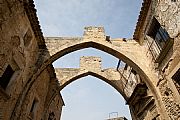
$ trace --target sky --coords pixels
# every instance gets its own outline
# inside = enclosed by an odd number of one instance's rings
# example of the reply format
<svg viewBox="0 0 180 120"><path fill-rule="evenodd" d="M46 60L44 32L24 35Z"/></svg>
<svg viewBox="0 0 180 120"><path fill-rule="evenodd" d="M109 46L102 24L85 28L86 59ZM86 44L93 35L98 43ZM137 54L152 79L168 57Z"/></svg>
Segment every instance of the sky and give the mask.
<svg viewBox="0 0 180 120"><path fill-rule="evenodd" d="M132 38L135 28L140 10L142 2L142 0L34 0L37 11L38 16L42 30L44 36L49 37L80 37L83 35L84 27L87 26L104 26L106 34L112 38ZM117 114L111 114L113 112L118 112L118 116L124 116L130 120L131 118L129 111L128 106L122 96L112 87L110 85L99 79L91 76L86 76L88 77L81 78L70 84L61 91L65 104L61 118L61 120L101 120L108 119L110 114L110 117L116 117ZM79 60L81 56L100 56L102 59L102 68L116 68L118 61L118 59L108 54L98 50L91 48L87 48L85 49L79 50L64 56L59 59L53 63L53 66L57 68L79 68Z"/></svg>

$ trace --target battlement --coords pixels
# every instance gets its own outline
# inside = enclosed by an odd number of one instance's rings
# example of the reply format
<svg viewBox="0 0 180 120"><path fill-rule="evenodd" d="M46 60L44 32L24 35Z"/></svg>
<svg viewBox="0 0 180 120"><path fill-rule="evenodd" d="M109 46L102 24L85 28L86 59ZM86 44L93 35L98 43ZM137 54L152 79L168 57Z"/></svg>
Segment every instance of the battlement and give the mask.
<svg viewBox="0 0 180 120"><path fill-rule="evenodd" d="M101 58L100 57L90 56L84 56L80 58L80 69L93 70L101 70Z"/></svg>
<svg viewBox="0 0 180 120"><path fill-rule="evenodd" d="M96 27L91 26L83 28L85 29L83 37L85 39L101 39L105 40L106 38L104 27Z"/></svg>

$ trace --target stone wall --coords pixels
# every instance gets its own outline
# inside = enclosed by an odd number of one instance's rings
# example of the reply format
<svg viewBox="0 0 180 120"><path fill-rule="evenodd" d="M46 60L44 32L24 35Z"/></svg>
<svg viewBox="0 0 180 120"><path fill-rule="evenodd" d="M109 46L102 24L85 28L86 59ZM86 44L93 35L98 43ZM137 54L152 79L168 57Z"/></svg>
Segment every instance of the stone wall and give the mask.
<svg viewBox="0 0 180 120"><path fill-rule="evenodd" d="M38 49L37 42L30 24L25 12L23 8L23 4L17 0L10 1L4 0L2 0L0 5L2 9L0 9L4 12L0 12L0 44L1 48L0 53L0 76L2 76L4 72L8 65L10 65L15 72L10 80L9 84L3 92L9 96L10 98L4 103L0 104L6 108L3 112L5 118L3 119L9 119L14 108L19 95L23 90L23 88L28 80L29 80L35 68L35 64L38 58Z"/></svg>
<svg viewBox="0 0 180 120"><path fill-rule="evenodd" d="M100 39L105 40L106 38L104 27L100 27L88 26L90 27L85 27L85 30L83 36L84 39Z"/></svg>
<svg viewBox="0 0 180 120"><path fill-rule="evenodd" d="M51 68L47 68L49 69L44 70L38 77L35 82L30 89L24 101L21 109L20 112L21 113L17 119L23 120L26 119L36 119L38 120L43 119L47 119L52 116L57 119L60 119L62 106L64 105L64 103L60 94L58 90L58 83L55 82L57 82L56 79L52 78L52 74L51 71L48 70ZM33 106L33 103L35 99L35 106Z"/></svg>
<svg viewBox="0 0 180 120"><path fill-rule="evenodd" d="M93 70L98 70L96 71L101 70L101 58L99 57L90 56L86 57L84 56L80 58L80 69Z"/></svg>
<svg viewBox="0 0 180 120"><path fill-rule="evenodd" d="M0 119L6 120L11 119L24 120L30 119L34 116L35 119L39 119L43 118L45 103L47 97L47 93L49 89L49 82L51 78L51 72L46 69L39 75L34 84L29 84L33 76L41 65L43 63L44 59L41 52L43 47L43 41L42 36L38 36L41 32L39 26L36 24L38 21L35 15L36 15L35 10L33 6L33 2L30 0L28 4L26 1L14 0L1 0L0 3L0 78L2 78L6 71L8 67L12 68L13 73L7 85L3 89L0 85ZM32 15L29 16L29 10ZM48 69L53 69L52 67Z"/></svg>
<svg viewBox="0 0 180 120"><path fill-rule="evenodd" d="M48 84L50 80L50 76L48 71L46 70L44 71L42 71L44 72L40 74L33 85L30 89L27 95L26 96L25 101L24 99L22 107L20 113L18 120L19 118L19 120L30 119L35 119L39 120L43 118L46 98L47 93L49 89L49 84ZM35 99L35 104L37 105L33 106L33 102Z"/></svg>
<svg viewBox="0 0 180 120"><path fill-rule="evenodd" d="M179 46L180 48L180 41L179 43L180 37L179 38L180 28L180 7L179 9L180 1L178 0L174 1L170 0L152 0L149 10L147 15L145 24L143 26L143 30L141 34L142 35L140 39L145 39L144 46L147 50L146 49L147 56L151 61L152 59L151 65L152 63L152 69L155 70L157 75L159 79L156 84L157 90L158 91L159 91L161 98L162 103L163 101L165 111L161 113L167 113L169 117L169 118L166 119L175 119L179 118L179 117L178 113L180 109L179 107L180 103L179 94L173 82L172 76L173 76L180 67L179 62L180 64L180 51ZM149 44L148 41L153 41L153 39L147 36L148 31L149 27L152 23L152 20L154 16L158 21L163 29L165 29L168 33L170 37L170 41L169 39L167 43L166 41L166 45L161 52L157 54L159 55L157 56L164 55L164 58L159 62L158 63L156 59L153 59L152 51L151 47L152 49L153 44ZM173 43L171 47L169 43ZM163 51L167 51L166 53Z"/></svg>
<svg viewBox="0 0 180 120"><path fill-rule="evenodd" d="M52 120L56 119L54 120L60 120L62 109L63 104L64 104L62 100L62 97L60 95L56 95L56 98L55 96L51 103L48 110L49 115L48 113L48 118L46 119L50 119L51 117Z"/></svg>
<svg viewBox="0 0 180 120"><path fill-rule="evenodd" d="M180 32L180 9L179 4L180 6L180 1L178 0L175 1L177 2L173 2L172 0L159 0L158 2L157 0L156 6L153 6L156 8L155 12L155 16L161 24L168 32L171 38L173 38L177 37Z"/></svg>
<svg viewBox="0 0 180 120"><path fill-rule="evenodd" d="M160 23L163 28L165 28L170 36L174 41L173 50L172 48L170 52L169 50L169 55L166 57L169 58L163 61L166 66L166 73L164 74L170 74L170 73L178 63L179 62L178 58L180 57L180 52L179 54L180 48L179 50L180 46L179 40L180 38L180 6L180 1L178 0L175 1L177 2L174 2L170 0L164 0L162 1L158 1L156 4L155 9L156 7L154 15ZM168 66L168 70L167 68Z"/></svg>
<svg viewBox="0 0 180 120"><path fill-rule="evenodd" d="M66 45L71 44L72 40L73 42L77 41L81 41L82 39L82 37L45 37L45 39L46 45L50 54L51 55L52 55L58 52L58 49L62 47L62 46L68 44Z"/></svg>
<svg viewBox="0 0 180 120"><path fill-rule="evenodd" d="M155 4L157 5L155 11L155 16L158 20L163 28L165 28L172 39L173 39L174 43L172 47L169 51L165 58L162 62L162 66L161 66L163 73L158 73L162 75L160 85L159 83L159 87L162 97L162 101L164 102L166 110L171 120L172 119L178 119L180 116L178 115L180 111L180 103L179 101L180 95L177 90L173 82L172 76L173 76L180 66L178 65L180 62L180 51L179 46L180 48L180 41L179 43L180 37L180 1L178 0L177 0L174 2L170 0L166 0L162 1L159 1Z"/></svg>

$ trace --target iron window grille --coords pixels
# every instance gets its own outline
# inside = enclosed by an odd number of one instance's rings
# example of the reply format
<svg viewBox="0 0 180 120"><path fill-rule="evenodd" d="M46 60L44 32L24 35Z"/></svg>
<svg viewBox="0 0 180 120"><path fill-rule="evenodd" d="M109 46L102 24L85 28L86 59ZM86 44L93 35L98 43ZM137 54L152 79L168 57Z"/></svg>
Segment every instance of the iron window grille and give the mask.
<svg viewBox="0 0 180 120"><path fill-rule="evenodd" d="M171 39L167 31L163 28L155 17L153 17L153 18L148 31L147 34L146 38L148 42L149 50L151 53L153 57L154 61L160 63L163 59L171 47L172 45Z"/></svg>

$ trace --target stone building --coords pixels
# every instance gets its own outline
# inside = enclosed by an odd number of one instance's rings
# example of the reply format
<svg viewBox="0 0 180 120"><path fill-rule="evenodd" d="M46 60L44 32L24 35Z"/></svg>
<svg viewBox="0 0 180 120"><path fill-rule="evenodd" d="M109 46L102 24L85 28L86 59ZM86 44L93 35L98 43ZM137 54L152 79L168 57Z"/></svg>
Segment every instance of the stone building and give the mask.
<svg viewBox="0 0 180 120"><path fill-rule="evenodd" d="M45 57L48 56L45 43L39 24L36 14L33 1L19 0L1 0L0 3L0 87L0 120L8 120L12 119L23 120L36 120L47 119L51 117L58 119L60 118L61 109L64 103L60 94L56 91L59 86L59 83L56 78L52 64L49 64L43 71L39 71L39 69L42 65L45 60ZM36 77L35 73L39 73ZM46 54L46 56L43 55Z"/></svg>
<svg viewBox="0 0 180 120"><path fill-rule="evenodd" d="M33 1L34 0L1 0L0 3L0 120L56 120L60 119L62 107L64 104L62 97L59 91L75 80L84 76L91 75L101 79L115 88L124 98L127 101L133 120L180 120L180 6L180 0L143 0L142 6L134 34L133 39L112 39L106 35L103 27L85 27L85 29L83 37L44 37L41 31ZM65 69L61 68L55 70L52 65L53 62L64 55L80 49L88 47L92 47L108 53L114 56L120 60L117 68L110 68L103 70L101 68L101 59L97 57L82 57L79 69L69 68ZM125 63L123 67L119 67L121 63Z"/></svg>

